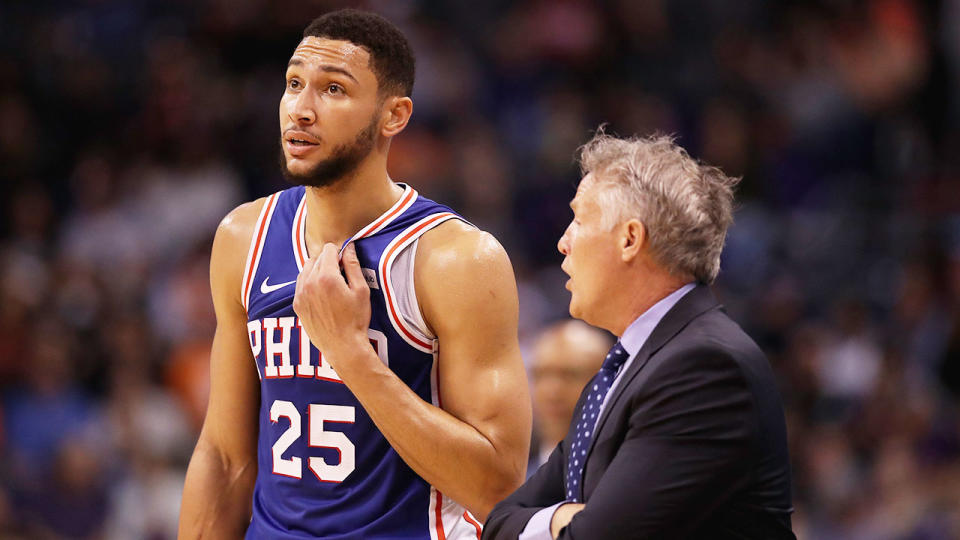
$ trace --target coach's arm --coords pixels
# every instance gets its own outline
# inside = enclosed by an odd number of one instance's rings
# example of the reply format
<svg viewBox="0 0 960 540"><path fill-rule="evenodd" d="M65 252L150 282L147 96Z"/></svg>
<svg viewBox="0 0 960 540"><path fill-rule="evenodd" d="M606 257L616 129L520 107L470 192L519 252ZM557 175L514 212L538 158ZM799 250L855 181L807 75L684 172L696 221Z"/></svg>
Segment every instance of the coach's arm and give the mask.
<svg viewBox="0 0 960 540"><path fill-rule="evenodd" d="M757 410L739 366L729 353L720 349L700 348L660 361L642 387L631 390L627 409L628 429L624 440L582 509L574 515L558 539L603 538L649 538L684 537L748 481L755 458L759 438ZM535 512L562 500L563 454L556 450L546 465L513 495L494 509L484 531L484 539L514 539Z"/></svg>
<svg viewBox="0 0 960 540"><path fill-rule="evenodd" d="M523 485L507 498L495 506L488 518L483 530L483 539L495 538L514 539L522 532L533 515L542 509L555 505L565 499L563 480L565 457L564 443L560 442L548 459Z"/></svg>
<svg viewBox="0 0 960 540"><path fill-rule="evenodd" d="M259 382L246 331L246 315L240 296L243 265L254 223L263 203L263 199L239 206L223 220L218 228L212 249L210 271L211 287L217 321L210 362L210 394L207 411L201 432L188 468L181 506L178 538L242 538L249 524L252 508L252 493L257 471L256 443L258 431Z"/></svg>

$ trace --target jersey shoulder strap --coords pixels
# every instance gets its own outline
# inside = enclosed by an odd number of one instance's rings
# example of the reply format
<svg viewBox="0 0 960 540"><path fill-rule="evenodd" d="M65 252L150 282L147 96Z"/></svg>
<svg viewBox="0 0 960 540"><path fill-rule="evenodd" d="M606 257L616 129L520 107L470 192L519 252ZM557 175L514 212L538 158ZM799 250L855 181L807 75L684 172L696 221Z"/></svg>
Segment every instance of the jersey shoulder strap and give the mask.
<svg viewBox="0 0 960 540"><path fill-rule="evenodd" d="M243 279L241 281L241 300L245 310L249 313L251 300L253 293L253 283L267 244L267 237L271 230L271 224L287 229L292 229L291 223L303 207L305 189L302 185L273 193L267 197L256 221L251 237L247 255L244 265ZM291 239L291 246L295 251L298 239L295 233ZM287 246L276 246L270 249L285 249Z"/></svg>

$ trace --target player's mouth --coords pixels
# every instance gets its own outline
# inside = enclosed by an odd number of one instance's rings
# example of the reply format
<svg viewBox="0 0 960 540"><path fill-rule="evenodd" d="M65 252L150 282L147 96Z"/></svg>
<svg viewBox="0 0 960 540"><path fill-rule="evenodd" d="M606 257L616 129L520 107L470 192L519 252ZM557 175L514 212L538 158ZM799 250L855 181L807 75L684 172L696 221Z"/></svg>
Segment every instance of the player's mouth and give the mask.
<svg viewBox="0 0 960 540"><path fill-rule="evenodd" d="M319 139L305 132L299 131L289 131L284 134L284 146L287 154L293 157L301 157L315 148L319 146Z"/></svg>

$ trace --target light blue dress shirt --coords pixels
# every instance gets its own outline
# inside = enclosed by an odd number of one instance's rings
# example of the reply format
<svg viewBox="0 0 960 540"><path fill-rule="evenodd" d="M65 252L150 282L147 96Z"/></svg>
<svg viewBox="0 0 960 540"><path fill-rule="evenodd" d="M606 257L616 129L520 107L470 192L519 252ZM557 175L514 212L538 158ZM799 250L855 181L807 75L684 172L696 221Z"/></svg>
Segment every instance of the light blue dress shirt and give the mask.
<svg viewBox="0 0 960 540"><path fill-rule="evenodd" d="M602 403L599 415L603 412L609 397L618 386L624 374L633 362L636 356L655 328L666 314L684 296L695 287L695 283L688 283L662 299L632 322L620 337L620 342L623 347L630 355L627 361L623 364ZM533 515L517 540L553 540L550 531L550 523L557 508L563 504L573 501L564 500L554 505L544 508Z"/></svg>

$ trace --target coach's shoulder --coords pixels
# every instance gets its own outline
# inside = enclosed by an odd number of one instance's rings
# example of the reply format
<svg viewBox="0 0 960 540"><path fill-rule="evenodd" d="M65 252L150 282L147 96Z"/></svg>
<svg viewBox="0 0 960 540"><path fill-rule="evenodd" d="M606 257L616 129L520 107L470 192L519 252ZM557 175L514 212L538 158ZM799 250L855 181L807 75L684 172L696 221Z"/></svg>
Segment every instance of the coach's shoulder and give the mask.
<svg viewBox="0 0 960 540"><path fill-rule="evenodd" d="M752 386L763 380L771 379L769 364L763 352L741 327L720 310L711 310L694 319L669 341L651 358L650 367L657 377L669 378L694 376L708 380L741 381L736 384Z"/></svg>

